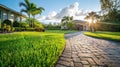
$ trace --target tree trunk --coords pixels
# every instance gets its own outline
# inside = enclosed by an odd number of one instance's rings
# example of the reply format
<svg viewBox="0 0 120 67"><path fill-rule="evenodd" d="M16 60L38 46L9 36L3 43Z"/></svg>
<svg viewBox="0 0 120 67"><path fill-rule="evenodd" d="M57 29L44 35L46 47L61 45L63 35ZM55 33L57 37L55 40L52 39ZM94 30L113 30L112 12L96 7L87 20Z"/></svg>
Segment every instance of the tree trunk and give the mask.
<svg viewBox="0 0 120 67"><path fill-rule="evenodd" d="M33 26L34 28L34 24L35 16L33 16Z"/></svg>
<svg viewBox="0 0 120 67"><path fill-rule="evenodd" d="M29 20L28 18L29 21L28 22L30 28L30 13L29 15Z"/></svg>

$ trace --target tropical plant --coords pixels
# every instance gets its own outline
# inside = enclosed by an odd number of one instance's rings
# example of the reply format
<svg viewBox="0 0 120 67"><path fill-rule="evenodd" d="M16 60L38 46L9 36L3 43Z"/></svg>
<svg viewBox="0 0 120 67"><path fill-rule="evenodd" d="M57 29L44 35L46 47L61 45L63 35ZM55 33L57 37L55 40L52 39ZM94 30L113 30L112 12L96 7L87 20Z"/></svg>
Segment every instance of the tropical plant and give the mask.
<svg viewBox="0 0 120 67"><path fill-rule="evenodd" d="M95 22L97 22L97 20L99 17L100 16L95 13L97 12L89 12L91 13L87 13L89 14L84 18L88 20L89 24L90 31L94 32L95 30Z"/></svg>
<svg viewBox="0 0 120 67"><path fill-rule="evenodd" d="M38 7L38 9L35 4L32 10L32 13L31 13L33 17L32 27L34 27L33 24L34 26L35 15L40 14L41 14L43 10L46 10L42 7Z"/></svg>
<svg viewBox="0 0 120 67"><path fill-rule="evenodd" d="M61 25L64 26L65 26L69 29L72 29L73 25L74 27L73 16L72 17L66 16L64 16L61 21ZM72 26L72 27L71 28L71 26Z"/></svg>
<svg viewBox="0 0 120 67"><path fill-rule="evenodd" d="M11 21L7 19L8 20L4 20L3 23L4 24L12 26L12 22Z"/></svg>
<svg viewBox="0 0 120 67"><path fill-rule="evenodd" d="M34 6L33 2L31 5L30 0L23 0L26 2L20 2L19 4L20 8L22 5L24 8L25 9L21 9L21 13L22 12L28 13L27 14L29 17L30 20L31 11L32 13L32 7ZM30 26L30 22L31 22L29 19L29 24Z"/></svg>
<svg viewBox="0 0 120 67"><path fill-rule="evenodd" d="M105 19L107 19L111 21L118 21L120 19L118 18L117 17L119 13L118 13L120 9L120 0L100 0L101 6L101 8L104 13L105 14L107 15L103 15L108 17L105 17Z"/></svg>
<svg viewBox="0 0 120 67"><path fill-rule="evenodd" d="M104 10L108 11L108 12L116 10L119 10L120 8L120 0L100 0L101 5L101 9Z"/></svg>
<svg viewBox="0 0 120 67"><path fill-rule="evenodd" d="M36 4L35 3L31 3L30 0L23 0L26 2L20 2L19 6L20 4L20 8L22 6L26 8L22 9L21 8L21 12L23 12L27 13L27 14L29 17L29 26L32 26L33 28L34 18L35 20L35 15L40 14L41 14L44 9L45 8L39 7L37 8ZM32 14L33 18L32 22L30 19Z"/></svg>
<svg viewBox="0 0 120 67"><path fill-rule="evenodd" d="M20 26L24 28L28 28L29 26L26 22L22 22L21 21Z"/></svg>
<svg viewBox="0 0 120 67"><path fill-rule="evenodd" d="M13 27L19 27L20 25L21 24L17 21L14 21L13 23Z"/></svg>

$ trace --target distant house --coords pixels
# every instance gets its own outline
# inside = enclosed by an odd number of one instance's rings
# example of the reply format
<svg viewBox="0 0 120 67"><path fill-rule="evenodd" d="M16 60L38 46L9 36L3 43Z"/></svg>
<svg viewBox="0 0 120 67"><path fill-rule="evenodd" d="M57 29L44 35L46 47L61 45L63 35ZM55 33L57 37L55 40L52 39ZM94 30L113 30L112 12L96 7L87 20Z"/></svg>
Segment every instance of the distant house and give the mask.
<svg viewBox="0 0 120 67"><path fill-rule="evenodd" d="M88 26L89 26L88 22L80 20L74 20L75 24L75 27L77 30L86 31L88 30Z"/></svg>
<svg viewBox="0 0 120 67"><path fill-rule="evenodd" d="M8 7L1 4L0 5L0 21L2 22L7 19L13 22L14 21L20 21L26 18L26 16L18 12L16 12L16 11L9 8Z"/></svg>

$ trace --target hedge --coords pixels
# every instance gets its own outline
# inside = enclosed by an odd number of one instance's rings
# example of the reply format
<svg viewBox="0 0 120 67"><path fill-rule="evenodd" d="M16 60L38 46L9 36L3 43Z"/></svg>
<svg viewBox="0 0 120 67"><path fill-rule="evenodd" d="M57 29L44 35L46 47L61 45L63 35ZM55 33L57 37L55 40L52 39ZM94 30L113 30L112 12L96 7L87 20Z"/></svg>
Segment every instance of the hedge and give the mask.
<svg viewBox="0 0 120 67"><path fill-rule="evenodd" d="M101 31L118 31L119 33L120 29L120 24L116 24L108 23L96 23L95 28L96 26L96 30Z"/></svg>

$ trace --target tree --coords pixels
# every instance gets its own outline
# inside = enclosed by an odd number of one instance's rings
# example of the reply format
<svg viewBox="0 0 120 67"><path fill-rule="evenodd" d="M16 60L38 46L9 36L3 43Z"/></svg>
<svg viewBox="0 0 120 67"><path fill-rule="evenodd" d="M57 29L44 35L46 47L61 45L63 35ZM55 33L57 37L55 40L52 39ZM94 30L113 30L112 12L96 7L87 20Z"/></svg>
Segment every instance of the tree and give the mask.
<svg viewBox="0 0 120 67"><path fill-rule="evenodd" d="M31 3L30 0L23 0L26 2L20 2L19 6L20 4L20 8L22 5L24 8L25 9L21 9L21 13L22 12L28 13L27 14L29 17L29 26L32 26L33 28L33 24L34 20L30 21L31 15L33 16L33 19L35 19L35 15L40 14L41 14L44 9L45 8L39 7L37 8L36 4L35 3Z"/></svg>
<svg viewBox="0 0 120 67"><path fill-rule="evenodd" d="M20 12L23 12L27 13L28 17L29 15L29 19L30 19L31 11L32 13L32 8L33 8L35 4L31 3L30 4L30 0L23 0L26 2L20 2L19 4L20 8L22 6L25 8L20 10L22 11ZM30 20L29 21L29 26L30 24Z"/></svg>
<svg viewBox="0 0 120 67"><path fill-rule="evenodd" d="M120 9L120 0L100 0L102 12L103 11L107 14L103 16L108 16L108 19L111 21L115 21L120 19L115 17L117 17L119 13L118 12ZM106 19L106 18L105 17L105 19Z"/></svg>
<svg viewBox="0 0 120 67"><path fill-rule="evenodd" d="M100 0L101 5L101 9L104 10L108 11L108 12L116 10L119 10L120 8L120 0Z"/></svg>
<svg viewBox="0 0 120 67"><path fill-rule="evenodd" d="M97 20L99 17L100 16L95 13L97 12L89 12L91 13L87 13L89 14L84 18L88 20L89 24L90 31L92 31L92 32L96 31L95 26L95 22L97 22Z"/></svg>
<svg viewBox="0 0 120 67"><path fill-rule="evenodd" d="M65 29L69 28L67 29L72 29L74 27L73 16L72 17L66 16L64 16L61 21L61 25L65 27L67 28Z"/></svg>
<svg viewBox="0 0 120 67"><path fill-rule="evenodd" d="M46 10L42 7L38 7L38 9L35 4L32 8L32 13L31 13L33 17L33 20L32 24L34 25L34 23L35 15L40 14L44 11L42 10ZM33 26L33 27L34 27L35 26Z"/></svg>

